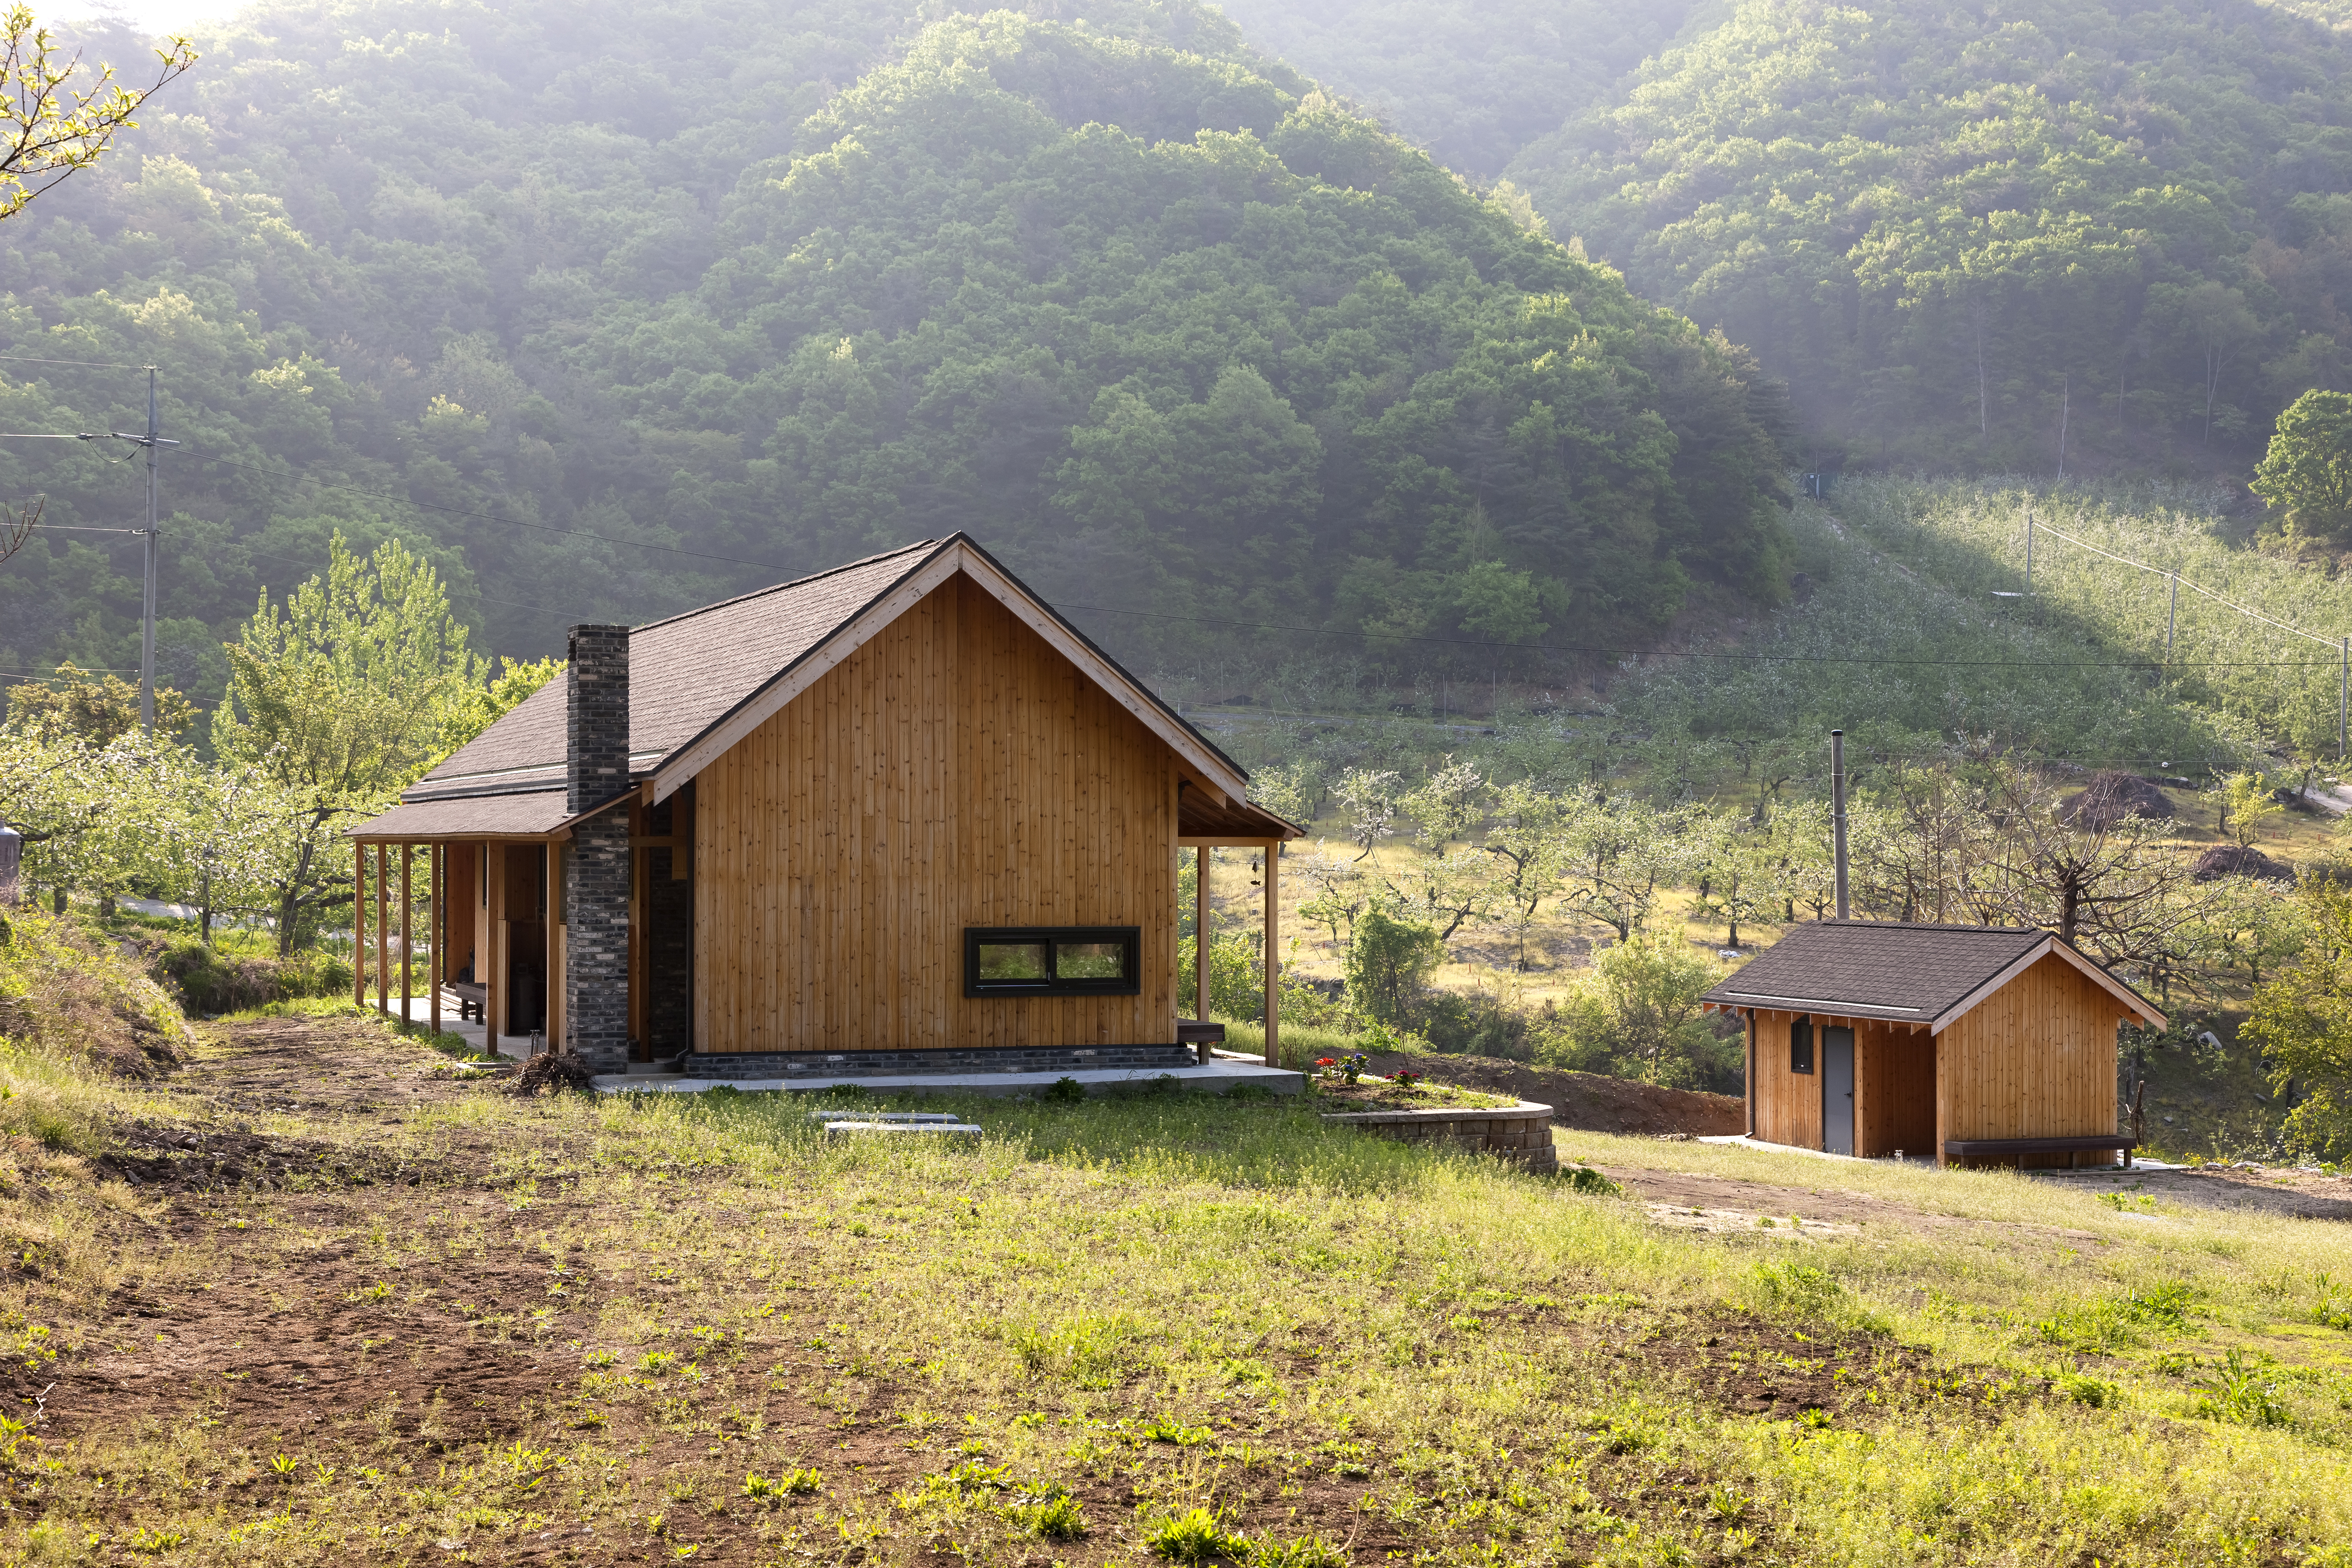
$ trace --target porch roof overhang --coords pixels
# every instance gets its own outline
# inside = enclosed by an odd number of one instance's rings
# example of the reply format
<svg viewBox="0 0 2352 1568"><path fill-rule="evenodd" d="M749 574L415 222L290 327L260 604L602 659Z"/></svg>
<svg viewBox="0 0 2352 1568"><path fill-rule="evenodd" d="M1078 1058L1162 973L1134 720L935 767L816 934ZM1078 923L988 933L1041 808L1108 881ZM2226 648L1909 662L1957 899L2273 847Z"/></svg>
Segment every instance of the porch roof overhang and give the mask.
<svg viewBox="0 0 2352 1568"><path fill-rule="evenodd" d="M1187 782L1180 794L1178 815L1179 847L1252 846L1302 838L1305 831L1237 794L1220 800Z"/></svg>
<svg viewBox="0 0 2352 1568"><path fill-rule="evenodd" d="M574 825L625 801L638 791L635 786L579 814L569 811L565 789L406 801L347 831L346 837L362 842L499 840L523 841L558 841L568 838Z"/></svg>

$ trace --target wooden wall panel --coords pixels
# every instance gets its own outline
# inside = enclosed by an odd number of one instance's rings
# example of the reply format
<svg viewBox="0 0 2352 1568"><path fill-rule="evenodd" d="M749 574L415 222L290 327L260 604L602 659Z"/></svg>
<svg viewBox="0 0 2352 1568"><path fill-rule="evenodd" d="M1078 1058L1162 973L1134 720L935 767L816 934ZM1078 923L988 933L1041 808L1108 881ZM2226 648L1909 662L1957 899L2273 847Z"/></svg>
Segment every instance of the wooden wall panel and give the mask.
<svg viewBox="0 0 2352 1568"><path fill-rule="evenodd" d="M709 1051L877 1050L1165 1042L1173 1037L1176 759L1169 748L992 597L960 578L934 591L698 776L694 818L697 1050ZM1143 927L1141 996L966 999L961 994L964 926L1129 924Z"/></svg>
<svg viewBox="0 0 2352 1568"><path fill-rule="evenodd" d="M1936 1130L1937 1140L2111 1134L2117 1130L2116 1031L2124 1015L2111 996L2055 955L2045 957L1942 1032Z"/></svg>
<svg viewBox="0 0 2352 1568"><path fill-rule="evenodd" d="M1754 1112L1755 1136L1761 1141L1818 1149L1822 1145L1820 1050L1817 1024L1813 1072L1802 1074L1790 1071L1790 1027L1799 1014L1760 1009L1756 1016L1756 1067L1748 1090Z"/></svg>
<svg viewBox="0 0 2352 1568"><path fill-rule="evenodd" d="M1857 1088L1856 1153L1868 1158L1888 1155L1899 1149L1907 1154L1930 1154L1935 1139L1936 1039L1924 1030L1915 1032L1904 1026L1862 1020L1856 1024Z"/></svg>

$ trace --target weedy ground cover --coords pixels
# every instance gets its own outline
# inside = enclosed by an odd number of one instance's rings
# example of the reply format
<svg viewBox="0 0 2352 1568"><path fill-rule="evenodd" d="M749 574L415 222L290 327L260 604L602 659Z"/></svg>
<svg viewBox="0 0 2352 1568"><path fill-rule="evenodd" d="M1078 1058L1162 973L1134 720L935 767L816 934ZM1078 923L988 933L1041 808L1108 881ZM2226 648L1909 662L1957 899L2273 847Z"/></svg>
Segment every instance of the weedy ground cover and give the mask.
<svg viewBox="0 0 2352 1568"><path fill-rule="evenodd" d="M1734 1180L1881 1217L1825 1243L1658 1229L1633 1198L1323 1127L1310 1104L1163 1097L1066 1104L950 1102L988 1127L976 1145L824 1141L803 1098L759 1095L518 1098L447 1077L436 1056L360 1019L279 1018L205 1026L180 1071L140 1089L137 1155L30 1146L0 1184L0 1226L75 1239L12 1266L0 1296L0 1561L79 1563L2352 1563L2352 1334L2340 1328L2342 1227L2244 1216L2124 1212L2056 1184L1576 1134L1562 1152L1639 1181Z"/></svg>

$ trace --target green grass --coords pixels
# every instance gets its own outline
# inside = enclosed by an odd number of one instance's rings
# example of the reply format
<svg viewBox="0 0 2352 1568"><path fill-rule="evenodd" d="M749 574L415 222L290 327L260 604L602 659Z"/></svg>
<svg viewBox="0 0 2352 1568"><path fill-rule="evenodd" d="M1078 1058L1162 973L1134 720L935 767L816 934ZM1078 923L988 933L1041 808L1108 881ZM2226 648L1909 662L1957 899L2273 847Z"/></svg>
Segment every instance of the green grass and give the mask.
<svg viewBox="0 0 2352 1568"><path fill-rule="evenodd" d="M291 1563L510 1558L547 1539L595 1544L589 1560L919 1563L1219 1562L1415 1563L2338 1563L2352 1531L2352 1335L2326 1320L2344 1301L2342 1227L2235 1215L2122 1212L2062 1183L1566 1133L1564 1157L1874 1199L1903 1220L1813 1244L1660 1229L1636 1202L1324 1126L1309 1103L1169 1095L1061 1104L927 1097L988 1129L973 1145L824 1139L809 1096L735 1093L519 1099L469 1092L375 1121L349 1109L272 1113L270 1135L336 1144L430 1174L430 1185L183 1197L164 1209L56 1186L45 1212L87 1235L89 1285L11 1276L0 1315L129 1364L110 1291L131 1290L189 1364L231 1365L230 1290L279 1291L255 1312L365 1312L324 1354L400 1359L450 1339L524 1369L491 1434L427 1445L354 1403L257 1417L208 1372L177 1410L16 1451L18 1485L39 1479L42 1513L0 1514L0 1560ZM1718 1388L1762 1376L1813 1388L1802 1411L1759 1415Z"/></svg>

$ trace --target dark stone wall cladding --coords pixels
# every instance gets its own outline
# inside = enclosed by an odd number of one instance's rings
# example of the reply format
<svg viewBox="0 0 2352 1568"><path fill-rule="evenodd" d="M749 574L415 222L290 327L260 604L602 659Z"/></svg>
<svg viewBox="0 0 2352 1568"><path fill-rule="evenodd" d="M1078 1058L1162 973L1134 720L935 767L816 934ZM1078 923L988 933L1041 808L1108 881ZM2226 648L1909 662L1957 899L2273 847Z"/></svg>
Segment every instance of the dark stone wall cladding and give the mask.
<svg viewBox="0 0 2352 1568"><path fill-rule="evenodd" d="M628 627L583 624L571 627L567 682L567 802L570 811L579 812L620 792L628 783L629 716Z"/></svg>
<svg viewBox="0 0 2352 1568"><path fill-rule="evenodd" d="M629 813L618 807L577 826L565 862L566 954L565 1006L572 1045L598 1071L623 1071L629 1057L628 1019ZM571 627L567 675L567 800L574 813L608 800L627 787L629 738L628 628L584 624Z"/></svg>
<svg viewBox="0 0 2352 1568"><path fill-rule="evenodd" d="M1177 1045L1128 1045L1090 1048L1019 1048L803 1052L693 1053L683 1059L682 1071L690 1077L736 1079L793 1078L825 1082L856 1077L1006 1072L1072 1072L1093 1070L1177 1069L1199 1064L1192 1048Z"/></svg>
<svg viewBox="0 0 2352 1568"><path fill-rule="evenodd" d="M627 978L629 846L627 812L617 809L578 824L564 861L567 910L565 1007L572 1044L598 1071L624 1071L629 1056Z"/></svg>

